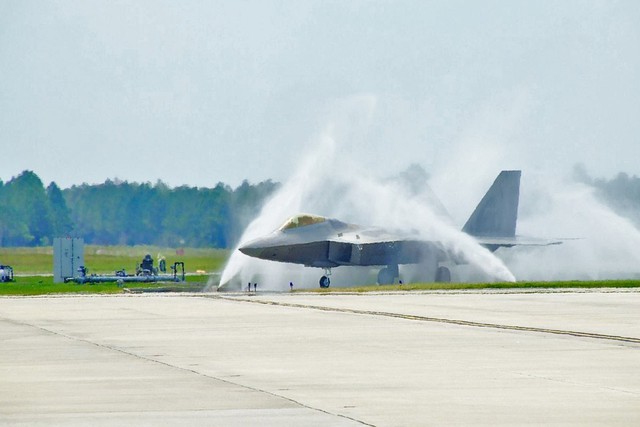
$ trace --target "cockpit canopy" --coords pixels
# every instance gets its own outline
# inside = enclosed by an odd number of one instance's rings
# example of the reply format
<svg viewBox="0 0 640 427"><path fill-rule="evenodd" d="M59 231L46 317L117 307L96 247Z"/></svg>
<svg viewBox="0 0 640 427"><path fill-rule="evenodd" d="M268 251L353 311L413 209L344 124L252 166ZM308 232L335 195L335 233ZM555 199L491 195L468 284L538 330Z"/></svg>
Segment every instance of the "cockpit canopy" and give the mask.
<svg viewBox="0 0 640 427"><path fill-rule="evenodd" d="M327 219L323 217L315 215L307 214L299 214L288 219L278 230L283 231L293 229L300 227L321 223L326 221Z"/></svg>

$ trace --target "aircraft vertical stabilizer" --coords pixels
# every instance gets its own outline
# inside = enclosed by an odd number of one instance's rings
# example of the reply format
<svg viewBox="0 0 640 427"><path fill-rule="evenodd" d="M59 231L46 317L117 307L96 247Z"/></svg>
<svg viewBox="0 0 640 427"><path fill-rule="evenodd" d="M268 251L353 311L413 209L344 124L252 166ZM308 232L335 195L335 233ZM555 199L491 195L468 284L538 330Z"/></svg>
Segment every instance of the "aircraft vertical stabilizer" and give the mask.
<svg viewBox="0 0 640 427"><path fill-rule="evenodd" d="M502 171L482 199L464 226L462 231L474 236L489 237L514 237L515 235L517 217L519 200L519 192L521 171L516 170L514 171Z"/></svg>

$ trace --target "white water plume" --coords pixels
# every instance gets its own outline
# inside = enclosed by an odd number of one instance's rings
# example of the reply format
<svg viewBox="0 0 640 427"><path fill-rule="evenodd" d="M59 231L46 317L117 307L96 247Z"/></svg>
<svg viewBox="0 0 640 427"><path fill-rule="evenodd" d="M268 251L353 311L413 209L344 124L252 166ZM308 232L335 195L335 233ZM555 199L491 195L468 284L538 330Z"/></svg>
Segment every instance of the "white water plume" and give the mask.
<svg viewBox="0 0 640 427"><path fill-rule="evenodd" d="M413 194L408 189L411 185L402 185L399 180L380 180L358 161L357 150L366 148L366 132L375 104L373 97L360 97L344 103L338 115L320 137L313 141L313 147L300 162L298 168L290 178L264 206L261 212L241 236L240 244L270 233L291 216L301 212L306 212L339 219L346 222L368 226L379 226L389 230L415 230L414 237L439 242L448 250L463 255L475 269L481 272L486 280L513 281L514 277L499 259L476 243L474 239L458 230L436 213L435 207L429 203L429 198ZM294 282L296 287L316 287L323 270L255 259L234 250L219 282L241 288L250 282L258 283L259 289L286 290L290 281ZM333 269L332 286L374 283L375 277L369 268L339 267ZM420 277L418 267L401 266L401 276L405 281ZM389 145L388 156L393 156L394 145ZM396 174L390 170L387 175Z"/></svg>
<svg viewBox="0 0 640 427"><path fill-rule="evenodd" d="M590 280L640 278L640 231L628 220L620 216L596 199L593 188L548 175L540 176L532 175L523 183L523 195L521 202L519 229L521 233L538 237L567 237L561 245L542 247L519 247L508 250L501 250L501 255L519 280Z"/></svg>
<svg viewBox="0 0 640 427"><path fill-rule="evenodd" d="M496 253L519 281L534 280L567 280L640 278L640 231L628 220L620 216L597 199L592 188L565 176L571 171L559 171L536 159L540 146L526 137L526 131L534 120L537 102L529 91L518 88L510 94L503 94L488 102L484 109L479 107L477 117L466 126L458 139L448 146L445 155L440 156L431 181L440 195L455 194L455 198L443 197L443 201L456 221L462 224L481 196L501 169L522 169L519 213L516 233L520 236L563 241L559 246L519 246L499 249ZM565 152L560 149L556 152L545 153L550 159Z"/></svg>
<svg viewBox="0 0 640 427"><path fill-rule="evenodd" d="M513 96L503 95L489 102L451 144L432 160L434 166L430 182L453 219L444 219L439 208L421 181L381 180L379 176L397 176L399 171L385 170L385 158L380 159L376 166L365 165L360 153L367 149L367 136L378 100L370 95L343 101L323 134L312 141L307 153L302 153L298 166L290 178L268 202L246 230L240 242L244 243L273 231L292 215L303 212L317 214L356 224L402 230L416 230L415 237L442 242L450 251L463 253L469 264L454 267L451 274L459 281L515 280L559 280L640 278L640 230L598 201L590 187L566 179L557 171L546 170L529 156L534 149L523 137L529 117L536 108L528 91L516 90ZM559 246L523 246L499 249L494 255L482 248L470 237L458 230L502 168L523 170L517 234L529 237L564 241ZM244 287L248 282L259 283L259 289L284 290L292 280L296 287L316 287L323 270L250 258L235 250L231 255L220 282ZM375 283L376 271L358 267L333 268L332 286ZM399 267L401 278L406 282L421 279L421 265ZM386 155L393 159L395 147L389 143Z"/></svg>

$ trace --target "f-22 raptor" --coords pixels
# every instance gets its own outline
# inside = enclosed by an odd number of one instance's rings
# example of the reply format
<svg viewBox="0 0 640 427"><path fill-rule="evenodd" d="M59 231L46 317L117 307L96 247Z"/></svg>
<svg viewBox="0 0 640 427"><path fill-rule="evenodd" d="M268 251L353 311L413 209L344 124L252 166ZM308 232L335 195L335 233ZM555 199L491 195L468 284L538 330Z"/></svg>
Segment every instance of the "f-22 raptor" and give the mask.
<svg viewBox="0 0 640 427"><path fill-rule="evenodd" d="M433 275L430 280L441 282L450 282L451 273L448 267L440 264L447 262L458 264L466 263L462 255L453 253L440 242L416 239L409 234L391 233L382 229L349 224L335 219L309 214L299 214L289 219L278 229L269 235L250 241L238 249L246 255L262 259L326 269L319 281L320 288L330 287L330 268L342 266L382 266L377 277L378 284L392 284L399 276L399 264L423 264ZM461 230L476 239L479 244L493 252L501 247L510 247L518 245L544 245L557 244L562 242L520 238L515 234L518 210L521 170L501 171Z"/></svg>

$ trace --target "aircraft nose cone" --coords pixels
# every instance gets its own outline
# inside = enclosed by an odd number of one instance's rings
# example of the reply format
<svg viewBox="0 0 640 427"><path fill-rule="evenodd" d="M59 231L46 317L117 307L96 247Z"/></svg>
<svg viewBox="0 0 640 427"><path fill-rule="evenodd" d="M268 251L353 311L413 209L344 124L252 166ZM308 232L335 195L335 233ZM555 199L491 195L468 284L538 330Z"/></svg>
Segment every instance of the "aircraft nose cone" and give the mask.
<svg viewBox="0 0 640 427"><path fill-rule="evenodd" d="M241 245L238 249L244 254L253 257L270 260L277 259L281 255L282 239L278 236L271 235L264 237L258 238Z"/></svg>
<svg viewBox="0 0 640 427"><path fill-rule="evenodd" d="M250 244L248 244L240 247L239 246L239 251L246 255L254 257L259 257L260 253L262 252L262 248L254 246Z"/></svg>
<svg viewBox="0 0 640 427"><path fill-rule="evenodd" d="M269 237L262 237L250 241L240 246L239 249L243 254L253 257L259 258L263 258L265 250L271 247L273 242Z"/></svg>

